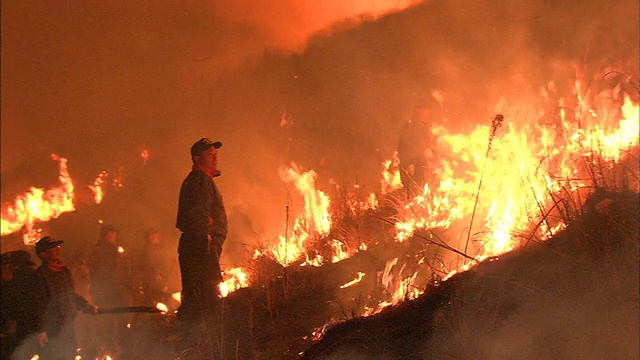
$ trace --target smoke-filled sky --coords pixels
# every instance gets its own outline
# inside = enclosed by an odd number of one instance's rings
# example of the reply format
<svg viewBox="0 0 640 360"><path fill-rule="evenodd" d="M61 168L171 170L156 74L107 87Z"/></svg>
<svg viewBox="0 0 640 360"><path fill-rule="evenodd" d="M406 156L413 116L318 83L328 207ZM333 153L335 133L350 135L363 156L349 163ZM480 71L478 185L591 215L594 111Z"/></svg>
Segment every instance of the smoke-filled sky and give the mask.
<svg viewBox="0 0 640 360"><path fill-rule="evenodd" d="M113 174L121 166L129 176L124 188L132 189L115 202L105 203L91 214L133 232L149 226L166 229L166 237L178 237L173 229L179 186L190 167L189 146L203 135L224 142L219 161L224 175L217 181L225 198L236 243L253 236L267 241L284 229L285 206L290 203L289 189L278 177L277 167L295 161L319 174L318 183L327 191L329 177L340 184L378 183L379 162L392 157L400 124L408 119L412 106L436 89L444 93L448 126L462 130L489 119L499 96L516 99L534 94L549 80L568 81L576 65L595 72L607 67L628 70L637 77L638 5L636 1L523 0L504 2L465 0L290 1L266 2L251 0L229 1L81 1L64 3L27 0L2 0L2 203L7 203L30 186L55 187L57 170L49 155L54 152L68 159L71 176L83 192L101 170ZM139 154L143 148L151 154L146 166ZM284 117L288 125L279 126Z"/></svg>
<svg viewBox="0 0 640 360"><path fill-rule="evenodd" d="M236 1L197 1L183 2L127 1L50 3L39 1L2 1L2 129L3 173L12 171L37 151L56 151L69 156L84 152L83 160L94 159L97 167L113 158L130 153L132 146L159 145L170 134L180 137L175 131L198 136L198 122L207 122L208 136L221 136L221 125L209 103L195 101L214 88L220 75L238 70L244 62L254 61L264 50L301 51L308 37L331 23L365 13L378 14L409 5L411 0L332 2L315 1L267 3L250 0ZM207 112L206 118L196 118L201 109ZM193 142L191 136L183 146ZM72 163L81 160L72 156Z"/></svg>
<svg viewBox="0 0 640 360"><path fill-rule="evenodd" d="M57 170L49 155L55 153L67 158L71 175L76 184L90 184L102 169L113 174L120 165L129 173L143 164L140 153L143 148L150 152L149 164L156 166L157 171L141 180L159 204L127 204L131 207L149 207L149 213L163 206L162 222L173 222L179 184L190 167L189 147L197 139L204 136L222 140L225 144L220 160L228 182L220 180L220 186L228 196L227 206L231 209L239 201L250 207L252 202L241 196L234 201L233 194L242 194L243 190L230 186L244 171L242 163L253 157L257 164L264 163L265 150L250 154L245 141L269 142L258 133L265 127L278 127L281 114L260 114L250 119L239 119L222 106L231 98L243 98L251 107L252 93L225 95L228 88L217 85L221 77L241 73L267 51L276 51L286 56L303 51L307 39L316 32L336 22L365 15L369 18L408 7L416 0L350 1L288 1L275 4L251 0L231 1L107 1L53 3L38 1L3 1L2 6L2 198L4 204L33 185L48 188L56 185ZM277 179L277 167L257 169L258 177L246 180L259 187L265 176ZM266 186L258 190L267 195L275 190ZM269 123L251 129L251 125L259 122ZM286 200L283 195L279 209L285 206Z"/></svg>

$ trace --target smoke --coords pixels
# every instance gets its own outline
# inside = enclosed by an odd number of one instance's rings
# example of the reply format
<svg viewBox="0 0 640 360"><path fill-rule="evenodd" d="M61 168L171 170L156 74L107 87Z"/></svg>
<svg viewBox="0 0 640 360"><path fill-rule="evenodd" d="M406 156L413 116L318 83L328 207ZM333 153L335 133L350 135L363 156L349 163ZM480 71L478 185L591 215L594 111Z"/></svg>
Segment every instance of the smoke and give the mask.
<svg viewBox="0 0 640 360"><path fill-rule="evenodd" d="M194 141L206 135L225 142L221 157L223 170L232 187L220 181L223 192L241 194L227 201L228 208L241 209L258 218L273 210L252 209L256 199L265 198L265 187L277 181L276 169L281 161L268 159L265 166L256 171L258 175L246 172L242 164L249 151L257 150L245 144L250 141L262 149L271 140L261 137L260 130L271 125L255 125L270 120L271 114L248 113L243 120L226 103L251 99L251 89L220 87L221 77L246 72L268 48L285 54L302 51L309 36L333 22L363 14L378 15L410 6L413 1L359 1L348 4L292 1L269 4L254 1L196 2L166 2L159 6L154 2L98 2L58 5L31 1L2 3L2 23L2 200L4 204L33 186L47 188L56 183L57 171L48 160L51 152L69 158L69 169L80 194L103 169L112 175L122 167L126 173L125 187L133 188L119 204L106 199L101 212L86 217L95 223L99 218L127 227L132 222L129 236L150 225L172 228L179 183L191 167L187 150ZM274 155L268 149L256 156L259 163ZM149 152L149 161L145 166L139 154L143 149ZM270 172L274 179L267 185L261 175ZM280 115L279 110L272 118L275 125ZM115 189L108 189L107 197L115 194ZM273 199L263 199L268 205Z"/></svg>
<svg viewBox="0 0 640 360"><path fill-rule="evenodd" d="M220 2L170 2L159 6L150 2L73 3L65 6L28 1L2 3L2 201L7 202L33 185L49 187L57 175L48 155L54 152L69 159L69 170L80 192L102 169L112 174L122 167L125 173L124 188L109 190L99 209L87 210L89 203L77 207L92 224L89 234L97 234L97 219L117 224L129 238L150 225L161 229L163 238L178 239L173 225L179 185L191 166L187 148L204 135L223 142L219 160L224 175L217 180L228 208L239 224L231 223L230 243L270 242L285 227L285 208L302 209L301 199L277 177L277 167L294 161L318 173L318 187L330 193L331 183L375 190L379 182L380 162L392 156L401 124L408 119L415 103L439 90L446 117L440 121L448 128L461 132L491 121L501 96L514 101L529 101L549 79L569 84L576 65L595 73L608 65L637 75L637 2L626 1L604 4L598 1L518 1L506 3L468 1L355 1L348 4L319 2L265 4L249 0ZM70 224L50 229L77 238L88 237ZM143 148L150 153L146 164L139 155Z"/></svg>

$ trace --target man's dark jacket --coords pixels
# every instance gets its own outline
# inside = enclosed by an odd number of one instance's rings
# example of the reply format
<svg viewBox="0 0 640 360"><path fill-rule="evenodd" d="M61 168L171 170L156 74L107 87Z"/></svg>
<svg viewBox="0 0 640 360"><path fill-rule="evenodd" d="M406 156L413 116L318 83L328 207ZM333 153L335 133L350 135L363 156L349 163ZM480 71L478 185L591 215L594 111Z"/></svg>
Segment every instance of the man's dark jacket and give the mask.
<svg viewBox="0 0 640 360"><path fill-rule="evenodd" d="M62 267L61 271L56 272L52 270L45 265L41 265L36 271L33 289L37 302L37 315L34 326L37 330L46 332L49 338L56 336L65 328L73 329L73 323L78 310L83 309L88 305L88 301L75 292L71 272L67 267Z"/></svg>
<svg viewBox="0 0 640 360"><path fill-rule="evenodd" d="M202 171L195 169L188 174L181 186L176 227L186 235L181 238L178 250L179 254L207 252L207 235L211 235L213 246L217 246L220 251L227 234L227 218L221 194L212 178Z"/></svg>
<svg viewBox="0 0 640 360"><path fill-rule="evenodd" d="M118 246L100 238L92 250L87 263L89 267L91 280L90 289L91 296L94 304L104 307L123 306L128 306L129 289L131 288L129 266L126 255L118 251Z"/></svg>
<svg viewBox="0 0 640 360"><path fill-rule="evenodd" d="M35 276L35 270L26 265L17 269L14 273L14 278L2 284L2 289L0 293L0 306L3 330L9 321L15 322L15 332L10 334L4 334L2 341L2 359L9 358L9 356L28 335L34 332L34 328L36 317L35 301L32 295L32 289Z"/></svg>

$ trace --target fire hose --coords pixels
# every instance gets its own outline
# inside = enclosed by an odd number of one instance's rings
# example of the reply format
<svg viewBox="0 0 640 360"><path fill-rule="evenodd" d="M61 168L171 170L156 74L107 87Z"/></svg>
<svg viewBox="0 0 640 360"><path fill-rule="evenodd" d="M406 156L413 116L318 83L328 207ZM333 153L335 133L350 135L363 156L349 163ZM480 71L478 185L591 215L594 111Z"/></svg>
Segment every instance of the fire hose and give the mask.
<svg viewBox="0 0 640 360"><path fill-rule="evenodd" d="M163 311L155 307L145 306L132 306L130 307L116 307L102 308L98 308L96 314L107 314L128 313L163 313Z"/></svg>

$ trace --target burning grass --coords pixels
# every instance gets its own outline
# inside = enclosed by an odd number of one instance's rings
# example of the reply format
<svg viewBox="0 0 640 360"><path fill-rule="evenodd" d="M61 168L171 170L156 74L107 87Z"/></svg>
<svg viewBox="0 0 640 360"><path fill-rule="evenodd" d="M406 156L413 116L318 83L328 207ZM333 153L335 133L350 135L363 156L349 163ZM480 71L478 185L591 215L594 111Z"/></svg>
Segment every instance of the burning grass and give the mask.
<svg viewBox="0 0 640 360"><path fill-rule="evenodd" d="M417 299L386 310L373 317L359 319L336 326L329 330L323 339L305 352L304 359L337 359L349 353L363 359L434 358L488 358L492 359L523 358L633 358L637 356L638 228L638 193L607 192L602 189L590 197L583 209L584 213L569 224L567 228L546 242L532 245L483 262L477 266L429 288Z"/></svg>

